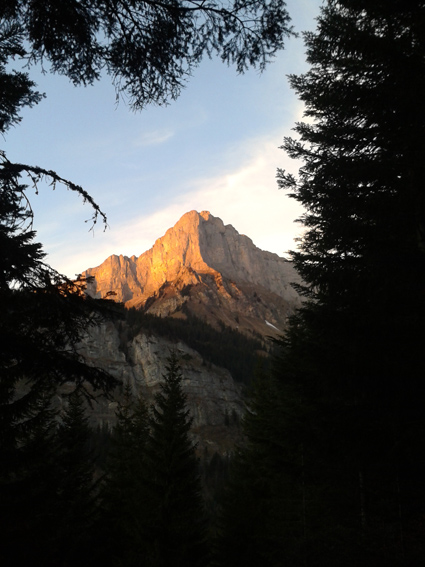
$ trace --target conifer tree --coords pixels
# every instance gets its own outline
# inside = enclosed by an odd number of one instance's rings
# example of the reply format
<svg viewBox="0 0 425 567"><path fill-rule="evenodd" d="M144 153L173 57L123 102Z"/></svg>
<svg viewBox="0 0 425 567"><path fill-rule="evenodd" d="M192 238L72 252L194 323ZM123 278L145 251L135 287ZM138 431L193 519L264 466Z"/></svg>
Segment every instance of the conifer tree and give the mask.
<svg viewBox="0 0 425 567"><path fill-rule="evenodd" d="M307 454L316 487L320 486L322 497L307 510L316 540L316 562L339 565L345 556L355 565L400 565L424 560L421 516L425 511L425 496L421 479L425 471L422 450L425 426L422 407L425 400L423 347L425 335L425 210L423 161L425 133L425 5L421 2L346 0L329 0L322 10L317 32L306 34L307 56L312 69L303 76L291 76L291 83L306 106L307 121L296 125L298 140L286 138L284 148L290 156L304 161L297 178L279 171L279 183L307 209L301 220L307 229L292 257L305 283L301 290L307 300L292 323L284 345L288 353L281 371L281 378L301 386L301 399L314 407L315 420ZM317 527L320 515L326 528Z"/></svg>
<svg viewBox="0 0 425 567"><path fill-rule="evenodd" d="M92 556L91 551L94 526L96 522L98 504L97 499L97 488L95 478L94 454L90 451L90 444L91 430L86 412L83 395L78 389L69 395L67 405L56 433L56 445L55 462L58 469L57 506L55 530L57 541L57 564L72 565L92 565Z"/></svg>
<svg viewBox="0 0 425 567"><path fill-rule="evenodd" d="M93 389L108 389L115 381L104 371L87 366L78 349L79 342L89 327L99 322L101 317L100 304L82 296L83 282L72 282L62 277L43 262L44 255L41 245L35 242L35 234L32 228L32 211L25 195L26 187L20 184L19 174L2 170L0 177L0 333L0 514L6 523L0 531L0 547L4 556L3 565L14 565L16 559L8 555L9 551L15 549L17 553L28 550L27 566L43 563L47 565L45 538L50 538L54 532L50 525L44 525L42 520L54 517L56 499L51 500L53 486L57 486L53 462L53 450L57 446L52 441L54 418L51 407L52 397L64 382L72 382L77 385L90 384ZM20 534L20 544L16 547L15 532ZM16 510L6 521L8 508ZM34 451L35 444L40 447Z"/></svg>
<svg viewBox="0 0 425 567"><path fill-rule="evenodd" d="M124 392L124 398L117 408L117 422L112 433L112 444L107 463L107 477L102 492L102 504L101 537L99 543L104 549L102 562L108 565L121 565L129 567L142 564L145 551L145 543L143 537L143 527L146 522L147 513L146 500L146 458L145 454L148 435L148 410L142 398L135 400L130 386L126 385Z"/></svg>
<svg viewBox="0 0 425 567"><path fill-rule="evenodd" d="M89 85L99 80L103 71L111 78L118 93L124 93L134 108L139 109L151 103L165 104L177 97L184 85L204 56L216 54L227 64L234 64L238 72L243 72L250 66L258 67L262 70L279 49L283 48L285 38L291 35L290 18L283 0L268 2L264 0L219 2L212 0L208 3L182 0L175 2L153 0L148 4L124 0L81 0L63 5L50 0L40 3L23 0L5 0L0 7L0 52L2 45L2 35L7 39L15 32L16 48L30 62L50 63L52 72L65 75L75 84ZM19 77L5 73L5 82L9 90L19 94Z"/></svg>
<svg viewBox="0 0 425 567"><path fill-rule="evenodd" d="M186 397L182 389L182 376L176 353L172 352L169 358L160 392L156 395L150 422L150 435L146 449L147 465L147 507L149 515L144 534L146 538L147 547L146 564L153 567L166 567L170 565L177 567L188 565L205 566L207 562L206 527L198 464L195 452L195 447L188 435L192 421L186 408Z"/></svg>
<svg viewBox="0 0 425 567"><path fill-rule="evenodd" d="M20 397L15 403L11 403L11 395L15 395L15 390L8 387L7 380L1 379L2 396L0 408L0 563L5 566L22 565L34 566L41 564L50 565L52 558L52 548L55 542L54 534L55 526L54 517L57 503L56 492L58 481L57 469L55 461L55 413L51 407L52 389L46 385L33 389L21 383Z"/></svg>
<svg viewBox="0 0 425 567"><path fill-rule="evenodd" d="M222 498L220 528L216 546L217 562L220 567L230 567L236 565L274 567L282 565L302 565L305 557L302 548L304 541L304 512L302 434L306 416L300 415L296 392L282 386L274 374L262 373L256 377L247 400L247 410L242 423L246 441L237 451L232 460L230 480Z"/></svg>

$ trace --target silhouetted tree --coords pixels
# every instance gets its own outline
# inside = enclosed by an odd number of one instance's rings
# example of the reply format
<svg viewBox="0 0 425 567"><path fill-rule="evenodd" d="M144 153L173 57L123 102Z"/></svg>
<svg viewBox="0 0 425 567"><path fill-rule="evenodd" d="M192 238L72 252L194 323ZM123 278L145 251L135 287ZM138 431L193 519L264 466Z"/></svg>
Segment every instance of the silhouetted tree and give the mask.
<svg viewBox="0 0 425 567"><path fill-rule="evenodd" d="M95 456L90 448L91 429L89 425L84 398L79 390L75 390L68 396L67 405L56 433L56 443L55 462L58 469L57 504L56 520L54 528L57 540L56 546L56 565L92 565L93 528L97 520L98 496L98 488L95 479Z"/></svg>
<svg viewBox="0 0 425 567"><path fill-rule="evenodd" d="M111 447L107 463L107 476L102 491L102 510L101 527L99 545L102 549L102 563L109 565L124 565L129 567L143 564L145 553L145 544L143 528L147 520L148 514L146 503L146 446L149 432L147 407L142 399L135 400L130 386L126 385L124 392L124 399L119 405L117 411L117 422L112 434Z"/></svg>
<svg viewBox="0 0 425 567"><path fill-rule="evenodd" d="M35 233L31 228L32 212L25 195L25 187L20 186L18 176L5 174L4 168L0 174L0 312L0 421L1 425L0 444L0 514L5 523L0 530L2 565L16 564L17 558L7 554L24 552L28 554L25 565L47 564L45 537L50 538L54 532L41 519L53 518L56 502L51 493L56 481L53 463L53 450L58 446L51 442L52 428L52 397L62 383L71 382L83 388L86 384L92 389L107 389L113 382L106 372L87 366L79 351L79 343L88 329L100 321L100 303L83 297L82 290L84 282L72 282L60 276L42 261L44 256L40 244L34 242ZM14 534L19 534L20 542L18 546ZM15 511L8 515L6 509ZM33 449L35 443L41 447Z"/></svg>
<svg viewBox="0 0 425 567"><path fill-rule="evenodd" d="M326 528L326 537L317 538L315 564L339 565L343 555L356 565L400 565L424 560L422 527L425 499L423 487L424 461L422 453L425 426L422 409L425 398L423 349L425 328L425 242L424 153L425 37L424 32L425 6L422 2L329 0L321 12L317 32L305 34L310 70L304 76L291 76L291 83L306 106L307 121L296 125L298 140L286 139L283 147L291 157L303 160L298 178L279 172L279 183L307 209L301 219L306 230L292 258L305 283L300 289L307 300L292 323L285 345L287 354L281 375L301 387L301 399L314 406L315 419L312 437L306 448L316 485L322 488L321 502L316 502Z"/></svg>
<svg viewBox="0 0 425 567"><path fill-rule="evenodd" d="M305 417L300 413L297 396L288 388L284 389L275 376L261 373L254 381L247 399L247 411L243 420L244 444L238 448L231 462L230 479L221 500L221 515L216 547L216 560L220 567L239 565L273 567L284 565L302 565L305 557L303 552L304 536L304 503L302 439Z"/></svg>
<svg viewBox="0 0 425 567"><path fill-rule="evenodd" d="M15 400L17 391L9 386L7 376L2 375L0 385L1 390L0 409L0 563L5 566L22 565L34 566L39 564L50 565L52 557L52 547L55 542L54 531L54 519L56 508L57 469L54 462L55 440L55 415L51 408L52 389L45 385L41 386L36 389L27 387L23 384L19 399Z"/></svg>
<svg viewBox="0 0 425 567"><path fill-rule="evenodd" d="M147 547L146 564L157 567L192 565L197 566L205 566L207 562L206 527L198 465L194 446L188 435L192 421L186 408L186 397L182 390L182 376L176 355L174 351L169 358L160 392L155 396L155 404L152 408L153 414L149 424L151 429L146 451L147 463L147 507L149 514L144 530Z"/></svg>

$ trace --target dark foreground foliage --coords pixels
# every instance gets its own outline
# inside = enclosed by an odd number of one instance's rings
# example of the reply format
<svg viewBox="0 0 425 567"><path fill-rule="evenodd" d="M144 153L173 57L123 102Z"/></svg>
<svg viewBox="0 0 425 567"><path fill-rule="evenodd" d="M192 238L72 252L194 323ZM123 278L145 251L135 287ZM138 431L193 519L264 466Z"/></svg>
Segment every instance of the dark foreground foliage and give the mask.
<svg viewBox="0 0 425 567"><path fill-rule="evenodd" d="M239 74L251 66L262 70L279 49L283 48L285 39L292 34L289 24L290 18L283 0L243 2L229 0L228 2L185 0L140 2L132 0L82 0L64 3L48 0L42 2L3 0L0 10L0 39L13 47L13 55L20 55L32 63L50 64L52 72L66 75L76 85L93 84L105 71L111 78L118 92L127 96L134 109L140 109L149 104L165 104L176 97L204 56L218 55L226 64L234 64ZM10 89L18 93L22 76L7 74L5 78ZM11 114L8 108L7 120Z"/></svg>
<svg viewBox="0 0 425 567"><path fill-rule="evenodd" d="M73 282L61 276L43 262L44 254L32 228L32 211L25 194L26 186L20 184L19 175L3 168L0 172L0 453L0 563L5 566L20 564L30 565L56 564L60 542L61 509L66 488L63 484L60 461L71 447L67 447L69 436L60 443L56 431L56 413L52 404L54 398L65 383L84 393L87 397L97 390L106 392L116 383L107 373L97 368L88 366L79 353L78 345L88 329L99 322L110 310L103 302L93 301L82 293L85 281Z"/></svg>
<svg viewBox="0 0 425 567"><path fill-rule="evenodd" d="M160 392L156 396L149 413L143 401L133 402L128 387L124 403L117 412L118 421L113 436L113 447L107 467L107 478L102 494L103 519L102 523L106 554L102 556L102 564L131 566L141 564L153 567L181 566L190 565L202 567L208 563L207 526L203 502L199 465L195 452L195 446L188 436L192 421L186 408L186 399L181 386L182 377L176 356L173 352L170 357Z"/></svg>

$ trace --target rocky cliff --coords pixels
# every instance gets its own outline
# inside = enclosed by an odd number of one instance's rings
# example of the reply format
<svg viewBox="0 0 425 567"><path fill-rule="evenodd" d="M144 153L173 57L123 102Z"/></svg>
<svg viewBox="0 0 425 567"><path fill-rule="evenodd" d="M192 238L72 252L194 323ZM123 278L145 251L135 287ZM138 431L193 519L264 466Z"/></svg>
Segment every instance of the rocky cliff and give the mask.
<svg viewBox="0 0 425 567"><path fill-rule="evenodd" d="M137 257L111 255L100 266L86 270L83 275L93 276L94 280L87 290L94 297L104 297L112 292L116 300L161 316L179 315L184 311L183 307L212 324L218 320L242 331L255 331L265 335L270 334L273 328L283 331L287 318L299 304L299 297L290 284L300 281L291 263L275 254L259 250L247 236L241 235L230 225L224 225L222 221L206 211L201 212L191 211L185 215L157 241L151 249Z"/></svg>
<svg viewBox="0 0 425 567"><path fill-rule="evenodd" d="M123 347L118 328L113 322L106 322L88 331L85 340L81 343L80 351L87 363L107 370L120 384L116 389L111 400L99 395L89 414L94 425L105 424L112 427L115 422L115 411L123 393L123 385L129 384L135 397L141 396L151 404L166 371L167 360L172 350L176 353L183 376L182 386L187 398L187 406L193 419L192 435L202 451L225 453L232 448L235 440L240 432L238 424L244 409L244 405L241 385L236 383L228 370L206 362L198 353L181 342L174 343L162 337L140 333L127 342Z"/></svg>
<svg viewBox="0 0 425 567"><path fill-rule="evenodd" d="M151 249L137 257L111 256L98 267L86 270L83 275L94 277L87 291L92 296L102 298L113 292L113 298L144 313L187 320L174 323L190 324L192 314L219 330L222 338L224 325L256 338L283 332L288 317L301 302L290 283L300 281L291 263L275 254L259 250L247 236L240 235L234 228L207 212L192 211L184 215ZM142 328L135 333L114 324L106 323L88 333L80 351L90 363L106 369L123 384L130 384L135 395L141 395L151 401L162 378L171 349L176 349L184 378L183 386L193 418L193 432L201 447L223 453L232 445L238 433L237 423L244 409L242 389L227 370L211 363L181 341L176 343ZM114 403L101 398L92 416L96 421L113 423L114 411L122 391L118 387ZM202 341L210 344L212 339ZM232 358L237 358L232 349Z"/></svg>

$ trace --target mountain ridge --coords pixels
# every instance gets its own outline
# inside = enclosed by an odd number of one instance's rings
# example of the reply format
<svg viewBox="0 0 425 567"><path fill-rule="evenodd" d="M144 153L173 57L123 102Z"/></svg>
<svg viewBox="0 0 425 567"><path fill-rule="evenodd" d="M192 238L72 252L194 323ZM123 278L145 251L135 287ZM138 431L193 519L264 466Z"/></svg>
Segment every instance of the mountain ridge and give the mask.
<svg viewBox="0 0 425 567"><path fill-rule="evenodd" d="M259 332L263 335L270 334L270 324L281 332L287 318L301 302L291 283L301 281L291 262L273 253L258 249L248 236L240 235L232 225L224 225L223 221L208 211L190 211L181 217L177 223L156 240L152 248L137 256L110 255L99 267L87 269L82 275L94 277L86 292L95 297L106 297L112 293L115 300L123 303L128 307L135 307L160 316L184 316L185 309L213 324L219 320L242 331Z"/></svg>
<svg viewBox="0 0 425 567"><path fill-rule="evenodd" d="M183 385L189 409L194 419L192 433L202 455L229 454L241 434L239 422L244 412L244 388L252 380L257 358L267 357L268 341L264 338L284 333L288 318L302 301L290 283L300 281L291 263L275 254L258 249L249 237L240 234L230 225L226 225L207 211L189 211L145 252L139 256L110 255L100 266L86 270L83 275L94 277L87 290L94 297L108 297L135 309L123 309L123 319L105 320L100 326L87 330L87 336L81 345L81 353L89 363L108 371L121 383L114 395L114 401L100 397L92 414L93 423L114 424L116 404L123 396L123 385L129 385L135 398L141 396L151 404L167 367L167 358L172 350L177 353L183 376Z"/></svg>

